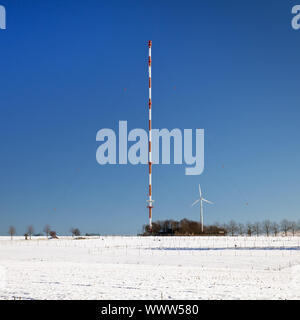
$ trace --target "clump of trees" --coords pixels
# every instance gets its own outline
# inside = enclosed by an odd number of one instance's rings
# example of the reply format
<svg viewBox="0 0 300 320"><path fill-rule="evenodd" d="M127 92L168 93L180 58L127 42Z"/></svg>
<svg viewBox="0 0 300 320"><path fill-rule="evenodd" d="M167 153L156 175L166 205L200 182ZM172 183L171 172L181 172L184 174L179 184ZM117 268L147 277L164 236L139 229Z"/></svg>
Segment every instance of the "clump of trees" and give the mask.
<svg viewBox="0 0 300 320"><path fill-rule="evenodd" d="M300 233L300 220L297 222L284 219L279 223L268 220L244 223L238 223L233 220L223 224L215 223L212 225L208 225L204 226L204 233L201 232L201 225L199 222L186 219L182 219L181 221L169 220L155 221L152 225L152 233L150 231L149 225L143 225L143 235L219 235L242 236L261 236L259 235L268 236L276 236L281 235L285 236L292 235L294 236L298 233Z"/></svg>
<svg viewBox="0 0 300 320"><path fill-rule="evenodd" d="M204 231L202 234L201 227L201 223L194 221L186 219L182 219L181 221L170 220L166 220L153 222L152 227L152 231L151 233L149 225L143 225L143 235L201 235L223 235L226 233L225 229L217 225L204 226Z"/></svg>

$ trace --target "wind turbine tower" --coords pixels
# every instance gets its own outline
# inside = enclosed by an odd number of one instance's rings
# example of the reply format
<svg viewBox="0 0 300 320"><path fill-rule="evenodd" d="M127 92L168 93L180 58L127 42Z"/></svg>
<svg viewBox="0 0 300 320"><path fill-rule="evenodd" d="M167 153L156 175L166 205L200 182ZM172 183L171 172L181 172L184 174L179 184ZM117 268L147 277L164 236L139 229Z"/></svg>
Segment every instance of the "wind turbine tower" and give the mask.
<svg viewBox="0 0 300 320"><path fill-rule="evenodd" d="M192 206L196 205L199 201L200 203L200 214L201 228L202 234L203 232L204 221L203 216L203 202L210 203L208 204L212 204L214 203L202 197L202 192L200 184L199 185L199 199L196 200L192 205Z"/></svg>

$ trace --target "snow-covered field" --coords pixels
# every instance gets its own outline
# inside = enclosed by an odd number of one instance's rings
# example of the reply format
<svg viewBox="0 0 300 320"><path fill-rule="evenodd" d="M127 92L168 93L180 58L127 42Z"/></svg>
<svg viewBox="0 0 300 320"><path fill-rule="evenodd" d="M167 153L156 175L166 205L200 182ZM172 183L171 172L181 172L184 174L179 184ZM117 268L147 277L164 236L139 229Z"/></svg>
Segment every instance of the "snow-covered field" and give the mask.
<svg viewBox="0 0 300 320"><path fill-rule="evenodd" d="M275 238L259 237L119 237L101 237L78 240L67 237L56 240L48 240L42 237L26 241L16 236L12 241L7 237L0 237L0 299L300 299L300 237L279 237Z"/></svg>

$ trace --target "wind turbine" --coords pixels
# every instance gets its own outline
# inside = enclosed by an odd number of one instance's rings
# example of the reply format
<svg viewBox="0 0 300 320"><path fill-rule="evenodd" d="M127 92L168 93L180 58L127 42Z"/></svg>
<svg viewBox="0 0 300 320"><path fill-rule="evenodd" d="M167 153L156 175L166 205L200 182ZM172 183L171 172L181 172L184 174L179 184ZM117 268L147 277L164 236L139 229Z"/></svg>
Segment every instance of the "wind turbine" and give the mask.
<svg viewBox="0 0 300 320"><path fill-rule="evenodd" d="M199 185L199 194L200 198L195 201L192 205L192 207L198 203L199 201L200 203L200 212L201 226L201 230L203 234L203 202L210 203L208 204L212 204L214 203L202 197L202 193L200 183Z"/></svg>

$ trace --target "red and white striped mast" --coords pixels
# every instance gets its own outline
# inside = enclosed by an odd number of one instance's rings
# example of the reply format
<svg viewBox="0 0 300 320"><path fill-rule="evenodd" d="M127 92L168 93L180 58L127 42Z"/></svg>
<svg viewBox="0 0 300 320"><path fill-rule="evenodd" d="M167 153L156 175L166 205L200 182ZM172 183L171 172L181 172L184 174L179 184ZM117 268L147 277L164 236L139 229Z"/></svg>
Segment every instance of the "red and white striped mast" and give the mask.
<svg viewBox="0 0 300 320"><path fill-rule="evenodd" d="M147 200L148 204L147 208L149 209L149 223L150 233L152 230L152 212L153 204L154 200L152 200L152 162L151 141L152 136L151 132L152 126L151 120L152 112L152 106L151 85L151 66L152 62L151 58L151 54L152 40L148 41L149 53L148 63L149 73L149 103L148 101L149 109L149 158L148 162L149 166L149 199Z"/></svg>

